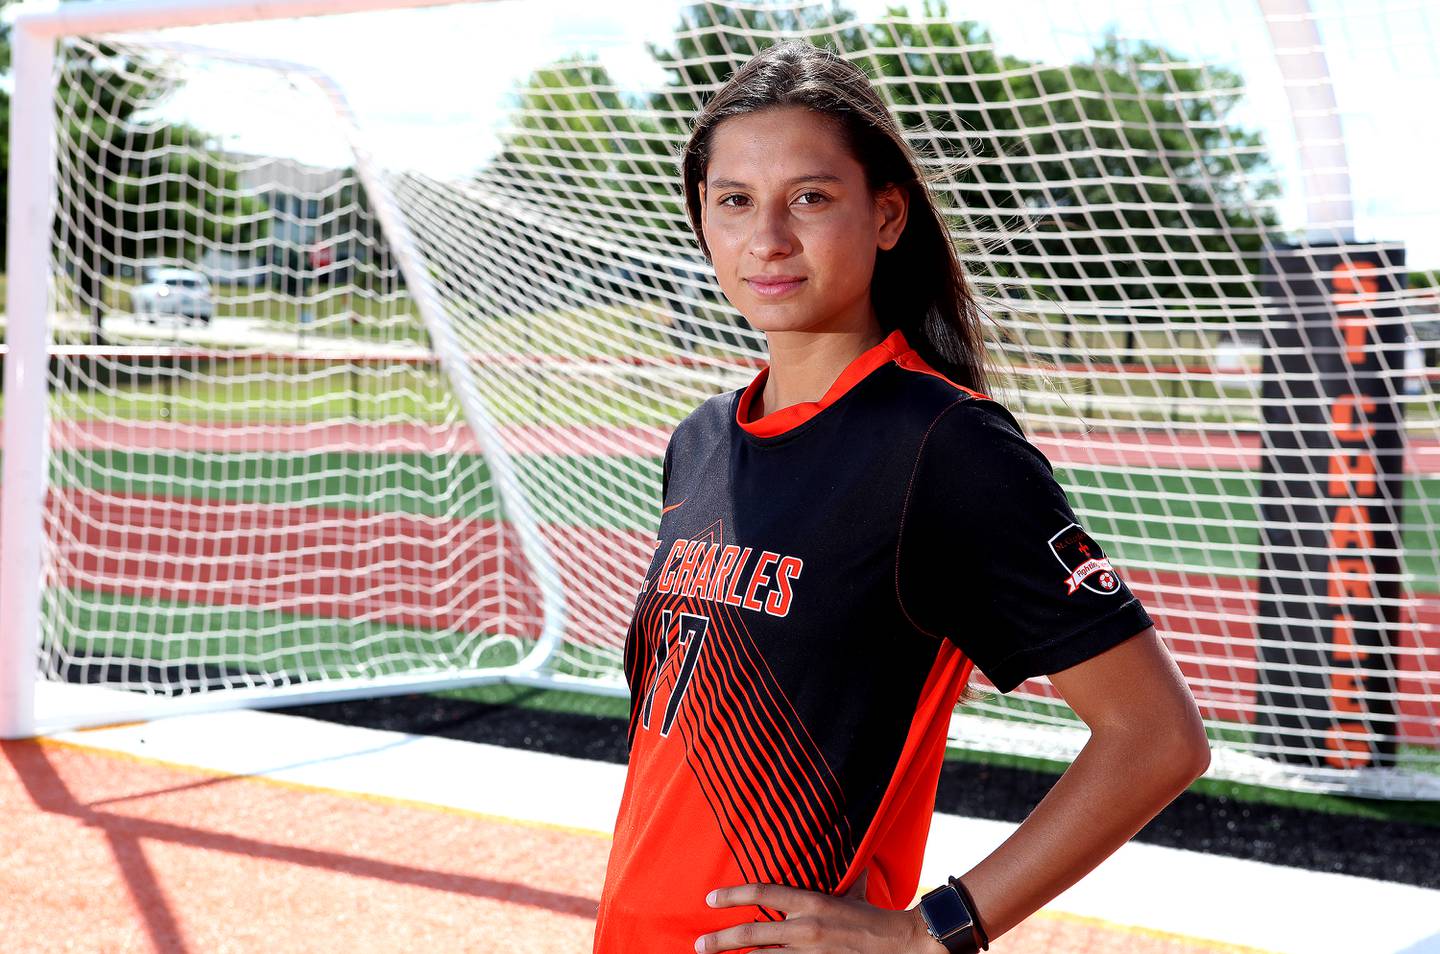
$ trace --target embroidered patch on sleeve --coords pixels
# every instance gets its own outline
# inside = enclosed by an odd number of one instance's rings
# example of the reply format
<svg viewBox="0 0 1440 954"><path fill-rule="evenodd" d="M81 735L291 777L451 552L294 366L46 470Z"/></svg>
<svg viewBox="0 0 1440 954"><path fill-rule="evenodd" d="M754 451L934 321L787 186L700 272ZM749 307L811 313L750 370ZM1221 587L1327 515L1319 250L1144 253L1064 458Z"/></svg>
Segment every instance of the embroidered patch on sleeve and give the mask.
<svg viewBox="0 0 1440 954"><path fill-rule="evenodd" d="M1069 575L1065 579L1068 595L1073 595L1081 586L1100 595L1106 595L1118 592L1120 588L1118 574L1097 542L1079 525L1072 522L1049 539L1050 548Z"/></svg>

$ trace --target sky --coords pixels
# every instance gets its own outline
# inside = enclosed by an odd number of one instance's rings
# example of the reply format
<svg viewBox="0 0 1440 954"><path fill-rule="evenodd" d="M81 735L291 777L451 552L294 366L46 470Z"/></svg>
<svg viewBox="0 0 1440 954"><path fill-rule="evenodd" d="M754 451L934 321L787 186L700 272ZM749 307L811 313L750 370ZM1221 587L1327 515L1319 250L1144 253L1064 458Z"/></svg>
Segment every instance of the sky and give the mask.
<svg viewBox="0 0 1440 954"><path fill-rule="evenodd" d="M311 65L337 80L358 116L365 139L381 163L450 176L474 168L496 149L507 93L536 67L577 51L596 54L623 90L660 88L666 79L643 47L647 39L667 46L681 20L681 3L669 0L609 3L592 0L494 0L425 9L169 30L171 40ZM1355 205L1357 238L1405 241L1412 268L1440 268L1440 186L1433 171L1440 144L1434 104L1440 101L1440 4L1431 0L1308 0L1316 16L1343 127ZM1151 40L1185 57L1228 66L1243 75L1250 93L1231 119L1262 131L1286 188L1279 214L1287 228L1303 227L1306 210L1291 112L1260 6L1296 0L1207 0L1205 5L1167 0L950 0L951 15L985 22L1002 52L1055 64L1082 58L1105 27L1114 23L1125 37ZM316 164L350 164L323 100L290 92L287 82L260 71L235 67L196 75L169 109L225 136L224 142L235 149L291 155ZM881 17L887 0L846 0L863 21Z"/></svg>

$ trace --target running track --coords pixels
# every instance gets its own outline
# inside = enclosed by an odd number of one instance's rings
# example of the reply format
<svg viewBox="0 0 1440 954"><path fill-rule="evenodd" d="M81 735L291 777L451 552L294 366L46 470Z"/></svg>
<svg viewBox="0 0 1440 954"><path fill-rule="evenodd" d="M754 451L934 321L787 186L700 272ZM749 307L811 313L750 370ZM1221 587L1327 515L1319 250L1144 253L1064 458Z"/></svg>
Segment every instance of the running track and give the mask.
<svg viewBox="0 0 1440 954"><path fill-rule="evenodd" d="M181 599L189 605L262 607L303 617L357 618L396 626L534 635L540 613L537 593L509 526L481 520L446 521L390 512L360 514L342 509L268 506L116 495L71 488L52 492L48 500L53 526L65 543L55 551L54 581L71 589L152 599ZM1165 634L1207 717L1244 721L1253 705L1255 670L1255 593L1250 580L1209 574L1161 573L1135 569L1124 574ZM576 641L615 646L626 630L634 587L606 585L606 581L640 580L653 552L653 539L637 532L546 525L542 535L564 569L568 609ZM1440 743L1440 724L1431 701L1440 697L1440 593L1419 593L1407 602L1401 644L1402 736ZM1054 696L1048 683L1032 682L1026 689Z"/></svg>
<svg viewBox="0 0 1440 954"><path fill-rule="evenodd" d="M510 527L482 520L444 521L391 512L358 513L337 508L251 505L113 494L70 488L51 492L46 502L52 524L64 543L56 553L55 582L74 589L149 599L182 599L191 605L263 607L304 617L357 618L393 626L534 635L540 613L538 594ZM1206 714L1215 718L1244 720L1254 703L1255 663L1253 619L1257 595L1250 580L1210 574L1156 573L1136 569L1125 575L1168 639ZM477 453L469 428L366 424L226 426L157 422L54 422L51 443L72 450L126 449L151 452L306 453L363 449L371 453ZM628 621L633 590L610 581L639 580L650 558L654 538L628 530L545 525L541 532L566 574L565 589L573 639L615 647ZM1258 435L1189 434L1165 443L1156 434L1030 435L1055 464L1254 470L1260 467ZM1401 644L1402 736L1440 743L1440 723L1432 701L1440 696L1440 593L1417 593L1407 602ZM662 428L541 425L503 429L502 440L514 454L661 455L669 432ZM1412 441L1406 465L1412 473L1440 474L1440 441ZM1048 684L1031 683L1026 690L1054 696Z"/></svg>

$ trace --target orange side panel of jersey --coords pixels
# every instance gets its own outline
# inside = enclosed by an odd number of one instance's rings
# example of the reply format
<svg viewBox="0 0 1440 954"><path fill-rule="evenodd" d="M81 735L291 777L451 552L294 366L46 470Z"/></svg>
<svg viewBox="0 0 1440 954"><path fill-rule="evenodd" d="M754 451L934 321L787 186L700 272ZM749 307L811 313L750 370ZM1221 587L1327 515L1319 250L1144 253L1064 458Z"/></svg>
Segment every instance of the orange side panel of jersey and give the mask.
<svg viewBox="0 0 1440 954"><path fill-rule="evenodd" d="M934 808L934 801L946 746L950 717L974 665L948 640L940 648L924 688L899 761L870 828L861 841L854 864L847 870L837 893L844 893L856 881L862 868L869 867L866 889L868 902L895 910L907 908L916 895L924 852Z"/></svg>
<svg viewBox="0 0 1440 954"><path fill-rule="evenodd" d="M684 757L679 746L660 747L647 758L631 762L618 815L615 846L633 846L628 854L612 848L596 928L594 954L634 954L638 952L691 950L698 935L754 919L757 908L710 909L704 899L713 888L742 882L738 866L717 847L716 822L712 809L685 766L674 764L668 756ZM645 800L666 806L661 814L633 801L643 792Z"/></svg>

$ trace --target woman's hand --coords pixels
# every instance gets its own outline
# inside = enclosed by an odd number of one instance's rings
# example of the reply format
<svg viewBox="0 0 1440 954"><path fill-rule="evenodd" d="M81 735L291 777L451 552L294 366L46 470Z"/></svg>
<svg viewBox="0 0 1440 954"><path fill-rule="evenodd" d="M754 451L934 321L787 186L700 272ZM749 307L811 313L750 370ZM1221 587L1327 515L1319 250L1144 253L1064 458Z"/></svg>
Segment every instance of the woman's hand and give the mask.
<svg viewBox="0 0 1440 954"><path fill-rule="evenodd" d="M785 913L785 919L777 922L748 922L698 937L695 951L710 954L755 946L778 946L788 951L831 954L943 954L944 948L927 933L918 908L898 911L877 907L863 900L868 871L863 871L855 885L841 897L783 885L749 884L715 889L706 899L711 907L762 905Z"/></svg>

